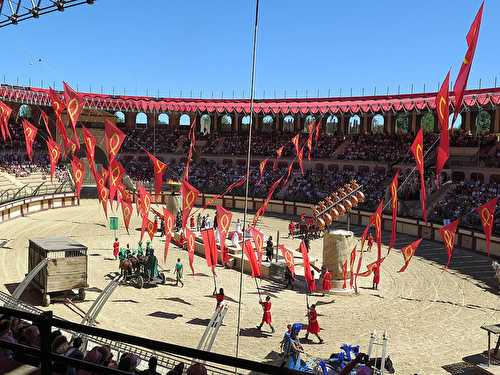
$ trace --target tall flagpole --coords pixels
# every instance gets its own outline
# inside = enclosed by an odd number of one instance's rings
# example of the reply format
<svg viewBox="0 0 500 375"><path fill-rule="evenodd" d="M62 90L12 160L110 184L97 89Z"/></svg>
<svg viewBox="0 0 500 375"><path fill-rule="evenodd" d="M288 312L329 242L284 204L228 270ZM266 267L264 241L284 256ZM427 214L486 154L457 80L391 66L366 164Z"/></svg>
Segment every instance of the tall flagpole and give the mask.
<svg viewBox="0 0 500 375"><path fill-rule="evenodd" d="M246 223L248 207L249 184L250 176L251 145L252 137L254 106L255 78L257 33L258 29L259 0L256 0L255 17L255 21L253 35L253 45L252 64L251 77L250 100L250 117L248 139L248 144L246 166L245 204L244 206L243 227L243 241L245 241ZM240 263L241 263L239 288L238 309L237 322L236 351L235 355L238 359L239 351L240 332L241 314L242 287L243 285L243 261L244 253L242 248Z"/></svg>

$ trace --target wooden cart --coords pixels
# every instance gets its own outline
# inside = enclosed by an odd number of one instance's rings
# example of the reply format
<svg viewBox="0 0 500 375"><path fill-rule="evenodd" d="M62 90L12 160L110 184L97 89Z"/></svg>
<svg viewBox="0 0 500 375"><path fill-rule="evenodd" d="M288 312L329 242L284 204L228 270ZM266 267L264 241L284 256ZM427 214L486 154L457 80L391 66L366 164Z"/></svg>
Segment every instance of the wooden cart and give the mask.
<svg viewBox="0 0 500 375"><path fill-rule="evenodd" d="M42 293L42 305L47 307L50 303L50 294L58 292L66 292L74 290L78 290L78 296L81 301L85 298L85 288L88 287L87 280L87 247L67 237L57 237L53 238L37 238L29 240L29 250L28 271L30 272L41 261L47 258L49 259L47 265L37 274L33 280L33 285Z"/></svg>

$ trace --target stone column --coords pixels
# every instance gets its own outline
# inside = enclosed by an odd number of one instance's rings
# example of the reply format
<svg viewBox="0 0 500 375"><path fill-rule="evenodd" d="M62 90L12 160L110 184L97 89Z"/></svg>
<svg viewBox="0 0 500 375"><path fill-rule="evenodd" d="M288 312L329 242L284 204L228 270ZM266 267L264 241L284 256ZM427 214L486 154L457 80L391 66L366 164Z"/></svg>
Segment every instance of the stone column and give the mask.
<svg viewBox="0 0 500 375"><path fill-rule="evenodd" d="M364 114L362 114L362 122L360 132L362 134L367 134L369 133L368 128L368 115Z"/></svg>
<svg viewBox="0 0 500 375"><path fill-rule="evenodd" d="M275 131L280 134L283 132L283 117L281 114L277 114L275 117Z"/></svg>
<svg viewBox="0 0 500 375"><path fill-rule="evenodd" d="M417 115L415 111L413 111L411 117L411 131L414 135L418 131L417 126Z"/></svg>
<svg viewBox="0 0 500 375"><path fill-rule="evenodd" d="M352 231L340 230L331 230L324 235L323 242L323 265L330 271L332 278L332 286L334 291L343 291L352 292L352 290L347 289L343 290L343 277L342 266L345 261L349 262L350 254L354 245L354 239ZM350 278L350 274L348 269L347 278Z"/></svg>
<svg viewBox="0 0 500 375"><path fill-rule="evenodd" d="M239 119L239 114L236 112L234 112L232 120L233 121L232 126L232 133L238 133L240 132Z"/></svg>
<svg viewBox="0 0 500 375"><path fill-rule="evenodd" d="M462 116L463 125L464 125L466 131L469 132L471 129L471 115L470 111L466 111L465 114L465 122Z"/></svg>
<svg viewBox="0 0 500 375"><path fill-rule="evenodd" d="M138 113L132 112L126 112L125 115L125 122L126 128L130 130L134 128L135 127L135 123L136 115Z"/></svg>
<svg viewBox="0 0 500 375"><path fill-rule="evenodd" d="M384 115L384 132L387 134L393 134L392 127L391 129L392 123L392 114L393 113L389 112L385 114Z"/></svg>
<svg viewBox="0 0 500 375"><path fill-rule="evenodd" d="M172 112L170 113L169 114L169 124L173 132L179 128L180 114L177 112Z"/></svg>
<svg viewBox="0 0 500 375"><path fill-rule="evenodd" d="M304 119L302 114L300 113L298 113L295 119L297 121L294 121L294 132L296 133L301 131L303 126L303 123Z"/></svg>
<svg viewBox="0 0 500 375"><path fill-rule="evenodd" d="M494 133L500 133L500 106L496 106L495 108L494 117Z"/></svg>
<svg viewBox="0 0 500 375"><path fill-rule="evenodd" d="M347 135L346 122L346 118L344 114L341 114L340 117L340 131L341 135Z"/></svg>
<svg viewBox="0 0 500 375"><path fill-rule="evenodd" d="M219 126L218 122L219 118L218 113L215 111L212 115L212 127L211 132L217 134L219 131Z"/></svg>

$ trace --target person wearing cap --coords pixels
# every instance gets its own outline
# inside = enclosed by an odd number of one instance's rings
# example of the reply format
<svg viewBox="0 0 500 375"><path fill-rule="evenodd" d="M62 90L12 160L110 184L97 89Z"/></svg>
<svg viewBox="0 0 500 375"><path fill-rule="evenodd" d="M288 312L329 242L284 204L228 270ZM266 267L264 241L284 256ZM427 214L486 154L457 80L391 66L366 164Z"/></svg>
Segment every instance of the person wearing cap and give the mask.
<svg viewBox="0 0 500 375"><path fill-rule="evenodd" d="M271 307L271 296L267 295L265 301L259 301L259 302L263 309L263 315L261 323L257 327L258 330L261 330L264 323L268 324L270 327L273 334L275 331L274 327L272 326Z"/></svg>
<svg viewBox="0 0 500 375"><path fill-rule="evenodd" d="M120 244L119 243L118 238L115 238L115 240L113 244L113 255L116 261L119 252L119 248Z"/></svg>

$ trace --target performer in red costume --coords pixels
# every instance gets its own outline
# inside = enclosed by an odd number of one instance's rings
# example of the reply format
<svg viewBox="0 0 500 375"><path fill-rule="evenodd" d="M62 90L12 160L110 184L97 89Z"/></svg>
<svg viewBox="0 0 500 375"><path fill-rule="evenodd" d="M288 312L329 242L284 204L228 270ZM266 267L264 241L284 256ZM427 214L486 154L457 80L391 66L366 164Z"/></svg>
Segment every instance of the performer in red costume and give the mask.
<svg viewBox="0 0 500 375"><path fill-rule="evenodd" d="M263 315L262 319L261 324L257 326L257 327L260 331L264 323L268 324L270 327L272 331L273 334L275 331L274 327L272 326L271 309L271 300L270 302L271 297L267 296L265 300L266 301L259 301L263 308Z"/></svg>
<svg viewBox="0 0 500 375"><path fill-rule="evenodd" d="M115 238L115 242L113 244L113 253L115 260L117 259L119 251L119 245L118 238Z"/></svg>
<svg viewBox="0 0 500 375"><path fill-rule="evenodd" d="M315 309L316 305L314 304L309 307L308 308L308 313L307 315L308 319L308 323L307 332L305 338L307 340L310 333L315 335L319 340L320 344L324 342L322 338L319 336L320 328L317 318L317 313Z"/></svg>

